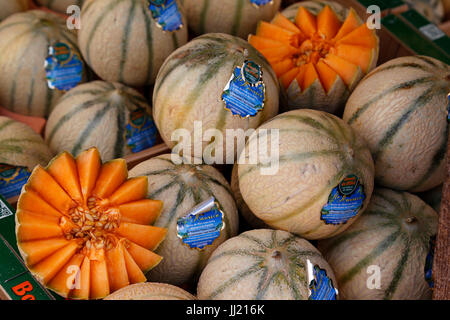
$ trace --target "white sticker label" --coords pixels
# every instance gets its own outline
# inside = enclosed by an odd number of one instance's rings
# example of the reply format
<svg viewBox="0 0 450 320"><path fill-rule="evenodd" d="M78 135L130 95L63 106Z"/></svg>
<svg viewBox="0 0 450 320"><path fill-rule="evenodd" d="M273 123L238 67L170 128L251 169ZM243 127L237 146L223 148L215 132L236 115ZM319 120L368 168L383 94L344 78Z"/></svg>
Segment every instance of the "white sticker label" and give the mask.
<svg viewBox="0 0 450 320"><path fill-rule="evenodd" d="M6 218L7 217L13 215L12 211L5 205L1 199L0 200L0 219Z"/></svg>
<svg viewBox="0 0 450 320"><path fill-rule="evenodd" d="M419 28L420 32L426 36L428 38L433 41L440 38L445 36L445 33L436 26L437 25L432 24L428 24Z"/></svg>

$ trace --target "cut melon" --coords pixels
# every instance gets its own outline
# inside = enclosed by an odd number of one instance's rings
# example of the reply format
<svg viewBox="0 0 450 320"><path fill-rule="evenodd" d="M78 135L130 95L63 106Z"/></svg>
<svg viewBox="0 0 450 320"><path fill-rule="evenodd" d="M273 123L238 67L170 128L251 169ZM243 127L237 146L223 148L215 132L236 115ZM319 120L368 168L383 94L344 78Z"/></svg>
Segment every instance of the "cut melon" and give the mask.
<svg viewBox="0 0 450 320"><path fill-rule="evenodd" d="M345 18L334 6L324 2L320 9L299 3L290 7L275 16L271 23L261 22L256 31L256 35L249 35L249 42L267 58L279 79L284 93L287 99L287 109L313 108L332 113L336 113L342 110L347 98L361 78L375 67L378 58L379 42L375 30L370 30L362 21L353 9L349 10Z"/></svg>
<svg viewBox="0 0 450 320"><path fill-rule="evenodd" d="M102 164L99 152L93 148L82 152L75 160L71 154L64 152L53 159L47 168L37 166L33 171L19 198L16 217L16 234L21 255L34 276L46 286L62 296L74 299L100 299L121 288L133 283L146 281L145 273L159 263L162 257L149 250L155 250L165 237L167 229L151 226L162 210L162 201L146 199L148 184L147 176L128 178L126 163L123 159L118 159Z"/></svg>

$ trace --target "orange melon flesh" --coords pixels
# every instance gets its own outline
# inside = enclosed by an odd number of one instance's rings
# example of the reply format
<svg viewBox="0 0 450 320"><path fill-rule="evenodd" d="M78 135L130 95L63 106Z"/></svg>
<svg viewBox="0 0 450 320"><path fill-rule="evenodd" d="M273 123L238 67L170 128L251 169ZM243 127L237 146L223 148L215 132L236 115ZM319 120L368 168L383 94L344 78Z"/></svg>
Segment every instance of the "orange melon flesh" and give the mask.
<svg viewBox="0 0 450 320"><path fill-rule="evenodd" d="M62 216L58 217L52 216L54 215L49 215L43 214L21 209L22 210L18 210L16 214L17 220L20 224L21 223L31 220L25 220L29 217L42 220L45 222L43 223L49 223L49 222L58 224Z"/></svg>
<svg viewBox="0 0 450 320"><path fill-rule="evenodd" d="M17 207L18 213L22 210L38 213L59 219L62 215L60 212L51 206L44 200L42 198L38 193L29 189L22 193L18 201Z"/></svg>
<svg viewBox="0 0 450 320"><path fill-rule="evenodd" d="M123 222L128 222L137 224L148 225L153 224L155 220L159 217L163 207L163 202L159 200L143 199L145 200L141 200L120 205L119 208Z"/></svg>
<svg viewBox="0 0 450 320"><path fill-rule="evenodd" d="M359 66L364 73L368 73L367 72L374 58L374 50L366 47L353 45L339 44L332 52L343 59L348 61Z"/></svg>
<svg viewBox="0 0 450 320"><path fill-rule="evenodd" d="M275 16L271 22L271 24L282 28L286 30L288 30L294 33L298 33L301 34L301 30L293 23L282 14L279 11Z"/></svg>
<svg viewBox="0 0 450 320"><path fill-rule="evenodd" d="M254 47L258 50L273 48L285 47L286 45L285 43L262 37L254 35L249 35L248 42Z"/></svg>
<svg viewBox="0 0 450 320"><path fill-rule="evenodd" d="M285 58L290 56L297 52L298 51L294 48L289 46L282 46L284 47L274 48L269 48L258 50L264 57L270 61L275 61L277 62L285 59Z"/></svg>
<svg viewBox="0 0 450 320"><path fill-rule="evenodd" d="M301 90L302 88L302 87L304 76L306 71L307 65L301 65L298 70L298 72L295 79L296 79L297 83Z"/></svg>
<svg viewBox="0 0 450 320"><path fill-rule="evenodd" d="M58 222L50 221L43 219L39 216L28 213L22 213L20 220L21 227L18 231L17 236L18 242L44 239L58 237L63 237L64 235L60 226Z"/></svg>
<svg viewBox="0 0 450 320"><path fill-rule="evenodd" d="M341 27L341 23L335 13L331 9L327 4L317 16L317 27L318 33L324 35L326 39L332 39L337 33Z"/></svg>
<svg viewBox="0 0 450 320"><path fill-rule="evenodd" d="M296 38L295 33L264 21L261 21L258 25L256 34L261 37L274 40L278 42L281 42L288 45L296 45L298 41L297 36Z"/></svg>
<svg viewBox="0 0 450 320"><path fill-rule="evenodd" d="M76 252L79 247L79 242L75 240L71 240L69 244L55 252L50 256L46 258L40 262L31 269L38 274L44 284L48 283L63 267L72 257Z"/></svg>
<svg viewBox="0 0 450 320"><path fill-rule="evenodd" d="M129 252L125 249L123 249L124 256L127 272L129 278L129 282L132 283L146 282L146 277L139 266L135 261Z"/></svg>
<svg viewBox="0 0 450 320"><path fill-rule="evenodd" d="M366 24L363 24L345 36L336 43L343 44L363 46L369 48L376 48L378 44L378 41L374 31L369 29Z"/></svg>
<svg viewBox="0 0 450 320"><path fill-rule="evenodd" d="M90 299L100 299L105 297L110 294L110 288L108 272L107 263L105 259L104 249L101 249L99 253L101 257L100 260L91 260L90 265L91 265L90 276Z"/></svg>
<svg viewBox="0 0 450 320"><path fill-rule="evenodd" d="M272 67L277 77L279 77L284 74L290 70L294 67L294 64L292 60L290 59L286 59L279 62L275 63Z"/></svg>
<svg viewBox="0 0 450 320"><path fill-rule="evenodd" d="M313 36L317 31L317 26L316 17L305 8L304 7L300 7L297 13L295 20L296 23L302 32L308 36Z"/></svg>
<svg viewBox="0 0 450 320"><path fill-rule="evenodd" d="M337 41L339 40L351 32L359 27L362 23L360 19L353 8L350 8L349 14L348 15L343 24L336 35L335 34L334 40Z"/></svg>
<svg viewBox="0 0 450 320"><path fill-rule="evenodd" d="M113 204L119 205L125 203L133 202L146 197L148 188L148 178L145 176L138 177L129 179L120 186L109 198L110 202Z"/></svg>
<svg viewBox="0 0 450 320"><path fill-rule="evenodd" d="M54 278L50 281L49 286L52 290L64 296L68 296L71 290L75 288L80 285L80 279L81 265L84 259L84 254L75 254L69 261L57 274Z"/></svg>
<svg viewBox="0 0 450 320"><path fill-rule="evenodd" d="M326 93L328 93L337 79L337 73L321 60L316 64L316 69L321 82L324 88Z"/></svg>
<svg viewBox="0 0 450 320"><path fill-rule="evenodd" d="M47 170L50 174L56 181L67 193L72 199L79 203L81 203L83 199L83 196L81 192L79 181L77 166L75 159L68 153L64 152L54 159L49 166Z"/></svg>
<svg viewBox="0 0 450 320"><path fill-rule="evenodd" d="M124 159L115 159L117 160L110 161L102 165L95 187L92 194L100 198L106 198L110 196L126 179L128 174L127 167L126 163Z"/></svg>
<svg viewBox="0 0 450 320"><path fill-rule="evenodd" d="M39 262L61 248L67 245L69 241L62 237L60 238L56 238L24 242L20 244L21 249L26 253L26 263L30 266L32 266Z"/></svg>
<svg viewBox="0 0 450 320"><path fill-rule="evenodd" d="M75 287L71 292L70 290L69 297L70 297L74 299L82 299L84 300L89 299L90 287L90 269L91 267L89 258L85 256L81 265L79 279L79 287Z"/></svg>
<svg viewBox="0 0 450 320"><path fill-rule="evenodd" d="M112 249L106 251L106 255L108 270L109 282L111 291L115 291L130 284L128 275L122 246L119 244Z"/></svg>
<svg viewBox="0 0 450 320"><path fill-rule="evenodd" d="M300 70L300 68L299 67L295 67L281 76L280 79L279 79L284 88L288 88L292 82L296 77L298 74Z"/></svg>
<svg viewBox="0 0 450 320"><path fill-rule="evenodd" d="M80 185L81 191L85 201L90 197L95 186L97 179L99 173L101 168L101 161L99 152L96 148L92 148L85 151L78 155L76 159L77 168L80 181Z"/></svg>
<svg viewBox="0 0 450 320"><path fill-rule="evenodd" d="M135 224L133 223L122 222L116 230L117 234L149 250L154 250L162 242L166 235L168 229L152 226Z"/></svg>
<svg viewBox="0 0 450 320"><path fill-rule="evenodd" d="M358 66L347 61L335 55L330 53L323 61L339 75L347 86L351 86L355 78L358 73Z"/></svg>
<svg viewBox="0 0 450 320"><path fill-rule="evenodd" d="M133 259L139 267L145 274L151 269L158 265L162 259L162 257L136 244L131 242L126 250L127 250Z"/></svg>
<svg viewBox="0 0 450 320"><path fill-rule="evenodd" d="M28 189L29 188L39 193L40 196L48 203L60 211L65 212L74 205L73 201L61 187L43 167L37 166L33 171L26 185Z"/></svg>
<svg viewBox="0 0 450 320"><path fill-rule="evenodd" d="M314 82L315 81L319 79L318 75L312 63L308 63L306 66L303 78L302 86L302 90L304 90L312 85Z"/></svg>

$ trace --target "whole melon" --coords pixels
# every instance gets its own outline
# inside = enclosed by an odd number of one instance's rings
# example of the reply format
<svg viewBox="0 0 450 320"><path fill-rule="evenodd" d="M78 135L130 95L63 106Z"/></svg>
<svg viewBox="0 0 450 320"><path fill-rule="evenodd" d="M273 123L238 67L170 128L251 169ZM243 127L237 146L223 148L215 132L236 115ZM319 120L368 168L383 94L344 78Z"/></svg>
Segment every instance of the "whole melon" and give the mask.
<svg viewBox="0 0 450 320"><path fill-rule="evenodd" d="M97 147L102 157L106 161L131 154L152 147L156 141L157 131L151 115L151 110L144 97L135 90L122 84L102 81L94 81L80 85L69 91L61 98L48 118L45 133L45 140L54 152L68 151L76 156L82 151L93 146Z"/></svg>
<svg viewBox="0 0 450 320"><path fill-rule="evenodd" d="M379 66L363 79L347 101L343 117L346 122L351 125L358 135L365 139L372 154L375 163L376 181L379 185L393 189L415 192L425 191L441 184L445 176L445 165L444 160L447 147L448 126L447 121L447 95L450 90L450 66L434 58L423 56L409 56L393 59Z"/></svg>
<svg viewBox="0 0 450 320"><path fill-rule="evenodd" d="M0 8L2 9L0 13L0 21L15 13L26 11L29 7L28 1L26 0L0 0Z"/></svg>
<svg viewBox="0 0 450 320"><path fill-rule="evenodd" d="M49 47L56 43L63 43L68 46L78 58L82 61L81 55L78 49L75 30L68 30L65 19L56 14L39 10L33 10L15 14L0 22L0 105L14 112L26 115L47 117L59 98L65 92L50 88L46 78L45 62L49 55ZM86 70L83 63L83 77L82 82L86 80Z"/></svg>
<svg viewBox="0 0 450 320"><path fill-rule="evenodd" d="M336 298L336 281L333 271L317 249L306 240L284 231L264 229L257 229L245 232L224 242L215 250L201 276L198 284L197 295L200 300L306 300L311 299L330 300ZM324 287L318 288L310 285L313 280ZM318 292L326 292L330 295L321 296Z"/></svg>
<svg viewBox="0 0 450 320"><path fill-rule="evenodd" d="M170 53L187 42L188 38L186 23L182 9L177 1L178 8L182 18L183 26L175 31L165 31L160 27L149 8L149 0L104 0L100 1L92 0L86 0L83 5L81 14L82 18L82 27L78 33L78 39L81 51L86 61L99 77L106 81L116 81L131 86L143 86L153 84L159 69Z"/></svg>
<svg viewBox="0 0 450 320"><path fill-rule="evenodd" d="M177 161L181 160L176 154L165 154L140 163L130 171L130 176L148 176L148 198L164 201L164 206L160 216L155 222L155 226L163 227L168 229L167 236L156 252L164 257L163 261L149 274L149 280L179 285L193 281L198 278L212 252L225 240L236 235L238 230L238 215L236 205L228 183L219 171L211 166L205 165L175 164L172 160L172 156ZM213 195L223 211L225 228L211 246L207 246L202 250L193 249L182 243L177 234L177 219L183 217L197 205L211 197Z"/></svg>
<svg viewBox="0 0 450 320"><path fill-rule="evenodd" d="M47 165L53 156L53 154L45 143L41 136L28 126L27 125L4 116L0 116L0 163L15 166L27 167L30 171L37 165Z"/></svg>
<svg viewBox="0 0 450 320"><path fill-rule="evenodd" d="M367 300L390 299L430 299L432 291L426 280L426 273L431 272L431 266L428 261L433 254L430 250L433 236L437 233L438 216L435 211L416 196L406 192L402 192L379 188L374 191L371 201L367 209L355 223L343 233L335 237L319 241L319 249L330 264L335 273L338 282L341 299L362 299Z"/></svg>
<svg viewBox="0 0 450 320"><path fill-rule="evenodd" d="M192 138L190 145L193 150L195 122L199 120L203 133L212 128L225 136L226 129L253 129L274 116L278 113L279 95L278 81L269 64L249 43L237 37L224 34L215 33L201 36L196 38L170 55L161 68L156 81L153 93L153 115L158 128L164 142L172 149L178 143L172 140L172 136L178 128L188 132ZM242 67L245 61L253 61L262 68L262 81L265 87L263 109L258 111L254 116L243 117L228 110L222 98L226 87L235 73L238 67ZM211 155L220 150L227 159L236 157L236 148L226 148L226 139L222 141L207 137L203 137L202 145L203 155L209 150ZM245 95L240 95L237 99L248 101Z"/></svg>
<svg viewBox="0 0 450 320"><path fill-rule="evenodd" d="M238 210L241 215L250 226L254 229L269 228L269 226L260 219L253 214L244 200L240 191L239 186L238 171L238 167L235 163L232 170L231 183L230 183L234 196Z"/></svg>
<svg viewBox="0 0 450 320"><path fill-rule="evenodd" d="M113 293L102 300L196 300L196 297L192 295L186 291L178 287L164 283L148 282L146 283L141 283L133 284L118 290Z"/></svg>
<svg viewBox="0 0 450 320"><path fill-rule="evenodd" d="M37 3L42 6L48 7L48 8L57 12L66 14L67 12L67 8L72 5L76 5L81 8L82 4L83 4L84 0L36 0Z"/></svg>
<svg viewBox="0 0 450 320"><path fill-rule="evenodd" d="M325 112L307 109L299 109L281 114L259 127L255 133L251 136L239 158L238 169L239 187L245 202L253 213L271 227L291 232L307 239L318 239L330 237L347 229L367 207L372 193L374 180L374 167L370 152L365 143L342 119ZM260 155L255 164L251 160L254 143L267 143L267 150L271 150L270 156L264 158Z"/></svg>
<svg viewBox="0 0 450 320"><path fill-rule="evenodd" d="M262 20L267 21L271 20L278 11L280 7L281 0L187 0L182 0L189 26L195 34L199 35L207 33L224 33L240 37L245 39L251 33L255 31L257 23Z"/></svg>

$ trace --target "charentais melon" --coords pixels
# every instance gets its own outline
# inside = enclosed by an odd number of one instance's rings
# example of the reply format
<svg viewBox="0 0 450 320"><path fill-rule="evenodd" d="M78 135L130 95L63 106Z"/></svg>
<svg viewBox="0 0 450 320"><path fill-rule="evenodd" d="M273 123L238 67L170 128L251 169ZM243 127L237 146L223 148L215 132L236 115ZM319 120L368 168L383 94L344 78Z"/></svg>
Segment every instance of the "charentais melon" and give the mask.
<svg viewBox="0 0 450 320"><path fill-rule="evenodd" d="M97 148L90 148L75 158L65 151L52 160L47 167L37 166L33 171L18 200L16 218L16 233L19 250L26 265L34 276L44 285L64 297L75 299L100 299L121 288L131 284L146 281L145 273L157 265L163 258L153 252L165 237L168 230L151 225L159 215L162 209L162 201L146 199L148 181L146 177L127 178L128 174L125 159L116 159L102 164Z"/></svg>
<svg viewBox="0 0 450 320"><path fill-rule="evenodd" d="M28 0L0 0L0 6L1 10L0 15L0 21L15 13L21 12L25 11L29 9L29 5Z"/></svg>
<svg viewBox="0 0 450 320"><path fill-rule="evenodd" d="M178 287L168 284L164 283L150 282L145 283L139 283L130 285L119 290L106 297L104 300L196 300L196 297L184 290Z"/></svg>

